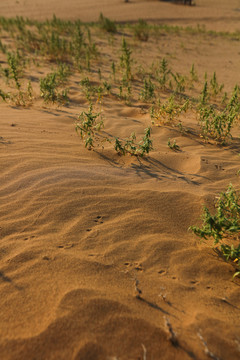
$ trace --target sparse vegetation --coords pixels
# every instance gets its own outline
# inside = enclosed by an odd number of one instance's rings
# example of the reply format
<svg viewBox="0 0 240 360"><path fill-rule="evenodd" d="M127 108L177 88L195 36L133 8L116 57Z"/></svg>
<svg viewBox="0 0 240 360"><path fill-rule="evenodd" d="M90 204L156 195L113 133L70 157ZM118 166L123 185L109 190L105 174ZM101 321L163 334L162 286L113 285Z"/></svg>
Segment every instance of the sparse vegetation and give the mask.
<svg viewBox="0 0 240 360"><path fill-rule="evenodd" d="M0 142L3 155L17 153L19 142L24 153L23 160L28 162L27 149L22 139L28 129L34 141L39 137L44 140L37 144L37 149L44 149L44 160L33 166L39 171L39 164L43 166L45 175L52 178L50 182L40 177L35 181L31 174L31 166L16 166L13 158L3 169L4 181L12 200L18 192L25 199L25 191L32 178L31 193L39 185L45 187L43 199L49 194L48 185L56 182L68 190L62 195L71 208L69 219L59 200L52 203L60 205L55 219L69 221L60 235L61 242L71 242L70 255L82 248L85 261L103 273L103 262L114 263L109 270L120 269L121 273L135 280L135 290L138 306L160 314L168 314L165 325L170 343L165 346L176 346L176 356L202 357L199 349L194 354L182 340L186 332L179 337L175 331L180 325L173 320L178 308L172 290L178 281L177 273L185 254L191 256L191 251L185 253L185 244L167 242L168 232L177 230L180 223L180 234L192 223L187 218L198 202L194 197L200 195L209 201L209 193L223 184L225 177L236 183L240 148L239 135L240 105L240 86L236 85L233 92L229 91L231 82L219 69L219 60L204 68L206 62L202 60L209 41L213 47L215 39L234 39L240 42L240 32L230 33L210 32L200 25L196 28L151 24L143 20L131 24L114 22L101 14L97 23L83 23L79 20L67 21L55 17L42 22L19 17L12 19L0 17L0 102L4 113L8 106L13 117L8 121L4 118ZM234 278L240 275L240 193L230 184L228 189L217 197L214 210L208 205L203 208L202 225L191 226L190 230L197 236L212 245L221 259L221 269L229 267L222 259L232 264L235 270ZM22 220L7 230L5 225L10 223L3 204L2 209L4 226L0 227L1 232L11 243L15 237L15 228L20 225L21 235L15 239L21 244L26 232L30 236L31 229L25 221L34 224L33 233L43 223L46 215L40 208L43 200L33 196L30 202L26 196L28 210ZM187 292L197 300L198 292L205 287L205 282L199 284L198 271L205 271L199 263L200 255L195 248L196 259L180 270L180 275L189 275L182 284L185 297ZM125 217L124 227L133 222L133 231L141 214L146 214L146 221L140 225L131 241L120 236L114 240L120 254L119 259L114 253L110 238L124 228L118 224L118 207ZM117 201L115 213L111 214L102 201L106 195L111 202L119 193L116 189L119 183L124 184L120 191L127 188L139 178L139 185L131 191L132 201ZM77 216L82 208L95 213L95 198L99 193L102 197L97 205L100 215L71 221L70 216ZM156 275L156 283L166 286L171 281L170 289L158 287L155 292L150 293L146 279ZM208 356L217 358L207 347L213 336L209 332L199 337ZM174 269L172 259L160 258L165 250L177 252L178 262ZM18 182L9 181L12 174L21 173L25 168L27 177ZM48 149L56 151L51 160L55 167L53 172L48 170ZM42 258L51 264L50 255L58 241L57 237L51 240L51 252ZM11 282L17 288L10 273L4 276L5 266L0 273L4 282ZM132 248L129 260L125 254L123 241ZM38 112L39 118L33 115L28 125L23 115L27 112L31 115ZM214 306L217 312L217 290L213 292L209 288L208 293L212 292ZM136 195L137 213L131 214L131 207ZM83 351L75 354L83 357L92 345L88 343ZM3 244L2 250L8 260L10 248ZM106 176L107 181L106 194L100 190ZM200 265L195 273L189 270L193 263ZM88 197L79 207L78 202L82 194ZM154 357L156 346L149 350L149 358ZM134 274L138 272L144 281L140 284ZM234 58L231 73L235 72L237 62ZM238 308L232 304L232 319ZM29 215L36 199L38 207ZM208 279L212 282L216 273L212 271ZM84 187L82 193L75 188L79 184ZM158 332L155 339L167 339ZM222 68L231 66L224 59ZM148 254L143 257L139 250L144 249ZM96 350L105 354L105 350L96 346ZM93 182L95 188L93 192L88 190ZM144 241L152 241L152 245L143 245ZM140 357L137 353L130 353L133 358ZM69 201L69 196L76 196L75 201ZM28 111L17 107L33 107ZM73 186L67 189L68 178ZM72 151L66 158L66 148ZM97 237L106 234L103 241ZM146 347L142 344L143 350L146 358ZM169 224L165 225L161 223L170 219ZM163 234L161 240L155 232ZM102 298L103 312L106 303ZM7 165L12 173L7 175ZM88 298L88 288L83 295ZM158 227L153 231L154 221ZM119 352L116 357L125 356ZM99 249L93 251L96 244ZM100 249L103 243L104 251Z"/></svg>
<svg viewBox="0 0 240 360"><path fill-rule="evenodd" d="M215 245L219 246L220 251L226 260L230 260L238 267L234 276L240 275L240 245L239 241L240 223L240 196L239 192L235 190L231 184L230 184L226 192L222 192L217 199L215 206L216 211L213 215L205 205L202 217L203 224L201 228L197 226L191 226L190 229L199 237L206 240L212 238Z"/></svg>

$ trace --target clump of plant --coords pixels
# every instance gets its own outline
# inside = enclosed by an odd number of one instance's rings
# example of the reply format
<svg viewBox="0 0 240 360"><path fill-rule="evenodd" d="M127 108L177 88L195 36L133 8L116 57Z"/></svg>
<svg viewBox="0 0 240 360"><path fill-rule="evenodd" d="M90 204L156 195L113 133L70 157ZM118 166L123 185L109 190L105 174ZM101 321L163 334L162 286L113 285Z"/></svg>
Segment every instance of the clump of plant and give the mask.
<svg viewBox="0 0 240 360"><path fill-rule="evenodd" d="M224 88L224 84L219 84L217 80L216 72L214 72L213 75L212 79L210 81L212 95L215 96L219 93L222 92L223 88Z"/></svg>
<svg viewBox="0 0 240 360"><path fill-rule="evenodd" d="M142 41L148 41L149 37L149 27L147 23L143 19L139 19L138 23L134 26L134 37L139 40Z"/></svg>
<svg viewBox="0 0 240 360"><path fill-rule="evenodd" d="M127 105L130 105L131 101L131 96L132 92L131 83L129 82L122 81L122 82L119 86L119 98L123 100L124 100Z"/></svg>
<svg viewBox="0 0 240 360"><path fill-rule="evenodd" d="M152 100L155 96L154 92L155 88L155 87L150 78L144 80L144 86L143 90L142 90L140 95L140 99L142 99L146 101Z"/></svg>
<svg viewBox="0 0 240 360"><path fill-rule="evenodd" d="M171 74L175 82L176 87L174 91L176 93L183 93L185 90L185 85L186 81L185 77L181 75L178 73L174 74L172 71Z"/></svg>
<svg viewBox="0 0 240 360"><path fill-rule="evenodd" d="M207 102L209 98L208 85L207 79L204 83L203 89L202 89L200 97L200 106L203 105L205 105Z"/></svg>
<svg viewBox="0 0 240 360"><path fill-rule="evenodd" d="M162 104L161 103L160 101L156 104L152 106L151 111L151 117L154 124L156 122L154 121L166 123L171 123L173 120L178 118L182 112L186 112L188 110L189 106L189 99L188 99L182 104L179 103L175 101L175 97L171 96L167 101Z"/></svg>
<svg viewBox="0 0 240 360"><path fill-rule="evenodd" d="M132 61L131 56L132 51L130 49L125 39L123 37L121 51L122 53L120 59L120 65L123 70L123 81L126 82L130 81L132 77L131 70L131 65Z"/></svg>
<svg viewBox="0 0 240 360"><path fill-rule="evenodd" d="M169 69L167 60L164 57L161 62L160 67L157 72L157 79L159 83L161 88L166 89L166 85L169 79L169 75L171 74L171 70Z"/></svg>
<svg viewBox="0 0 240 360"><path fill-rule="evenodd" d="M231 131L233 125L235 120L239 117L240 103L238 97L238 91L239 93L238 87L235 87L234 91L231 98L228 103L223 110L217 110L214 106L210 105L211 106L203 105L206 103L202 101L202 107L200 104L199 111L199 123L201 128L202 134L205 138L211 137L218 142L224 144L227 140L228 137L232 138Z"/></svg>
<svg viewBox="0 0 240 360"><path fill-rule="evenodd" d="M171 144L171 141L169 137L167 144L167 145L170 149L175 151L179 151L180 149L179 145L176 144L176 140L174 140Z"/></svg>
<svg viewBox="0 0 240 360"><path fill-rule="evenodd" d="M5 54L7 51L7 46L3 44L1 40L0 41L0 51Z"/></svg>
<svg viewBox="0 0 240 360"><path fill-rule="evenodd" d="M78 121L75 125L75 129L77 133L81 136L81 139L83 139L85 143L85 147L90 150L94 147L94 142L96 133L100 131L104 126L103 120L100 116L100 113L93 113L93 109L91 104L88 111L89 112L83 112L79 115L78 120ZM99 122L98 120L99 116L100 118Z"/></svg>
<svg viewBox="0 0 240 360"><path fill-rule="evenodd" d="M43 101L47 103L50 102L54 103L56 102L64 104L69 102L68 94L68 89L64 89L60 91L57 89L61 82L59 82L58 76L59 75L55 72L47 74L44 78L40 79L40 85L41 97L45 100Z"/></svg>
<svg viewBox="0 0 240 360"><path fill-rule="evenodd" d="M193 63L190 70L191 80L192 82L196 82L198 81L198 77L197 72L196 72L194 63Z"/></svg>
<svg viewBox="0 0 240 360"><path fill-rule="evenodd" d="M240 245L239 241L240 225L240 196L239 192L235 190L231 183L228 187L226 192L222 192L218 198L215 204L216 211L215 214L211 214L208 208L205 205L203 209L202 219L203 223L201 228L196 226L191 226L189 229L202 239L208 240L212 238L215 244L219 249L226 260L231 260L237 265L237 270L234 275L235 276L240 275Z"/></svg>
<svg viewBox="0 0 240 360"><path fill-rule="evenodd" d="M7 60L9 67L9 68L4 69L4 73L7 79L7 80L12 79L14 80L15 84L17 89L20 90L21 86L20 81L20 77L22 68L21 63L21 58L19 52L13 53L15 52L8 52L7 55Z"/></svg>
<svg viewBox="0 0 240 360"><path fill-rule="evenodd" d="M68 64L64 63L59 63L56 72L58 83L60 85L61 85L65 84L67 80L71 73L70 66Z"/></svg>
<svg viewBox="0 0 240 360"><path fill-rule="evenodd" d="M0 89L0 99L1 97L3 101L5 101L10 98L10 94L5 92L4 91Z"/></svg>
<svg viewBox="0 0 240 360"><path fill-rule="evenodd" d="M49 60L52 61L56 61L67 62L69 58L70 48L70 44L68 40L64 37L60 36L56 31L57 30L47 31L43 32L43 36L40 50L42 54L48 56Z"/></svg>
<svg viewBox="0 0 240 360"><path fill-rule="evenodd" d="M152 144L152 140L150 139L151 135L151 127L149 127L145 129L145 133L141 141L137 143L136 142L136 137L135 133L132 133L130 137L124 140L120 140L120 139L116 137L115 140L114 148L118 153L120 155L124 155L128 154L136 156L140 156L142 157L146 154L147 154L153 149Z"/></svg>
<svg viewBox="0 0 240 360"><path fill-rule="evenodd" d="M103 15L101 12L99 19L100 28L105 31L112 33L116 33L117 31L117 27L115 23L109 19L103 16Z"/></svg>

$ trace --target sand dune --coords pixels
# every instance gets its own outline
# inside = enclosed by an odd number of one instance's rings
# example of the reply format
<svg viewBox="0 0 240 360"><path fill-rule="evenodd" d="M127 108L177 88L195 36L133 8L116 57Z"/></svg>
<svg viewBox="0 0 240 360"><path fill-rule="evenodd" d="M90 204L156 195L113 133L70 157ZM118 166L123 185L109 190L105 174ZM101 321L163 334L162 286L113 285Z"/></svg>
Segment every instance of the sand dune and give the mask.
<svg viewBox="0 0 240 360"><path fill-rule="evenodd" d="M202 244L187 228L191 225L201 223L199 219L203 203L212 209L215 196L225 189L230 182L237 188L239 184L239 123L235 124L233 138L226 147L200 138L195 112L190 111L180 116L183 124L190 131L181 133L177 127L166 124L152 124L149 112L150 103L146 104L136 96L141 84L139 79L133 90L134 101L130 105L118 98L114 86L112 95L103 97L102 105L94 104L104 115L104 134L125 138L134 131L139 138L150 123L154 148L146 157L119 156L108 143L88 151L75 131L75 121L80 113L87 110L88 103L78 82L87 75L95 84L99 85L97 70L100 65L103 78L110 79L111 62L118 59L122 34L110 35L92 30L101 53L90 73L85 71L71 75L68 83L70 102L68 106L44 104L39 93L39 80L56 65L46 59L38 66L32 62L23 74L32 78L34 100L31 106L23 107L1 101L0 148L1 153L0 192L1 199L0 208L0 358L13 360L28 359L122 360L137 359L208 359L201 335L215 358L238 360L240 355L240 296L239 279L231 281L234 271L233 266L222 259L211 247L211 241ZM3 1L0 5L1 16L21 15L41 19L55 15L69 19L96 20L100 12L119 21L137 19L141 17L171 24L194 25L199 22L215 30L237 30L239 1L197 1L197 7L187 7L154 1L136 1L125 4L121 1L84 2L74 1ZM239 42L225 37L212 37L206 34L162 33L145 43L136 42L129 30L124 30L132 49L136 67L141 64L149 70L152 62L165 56L174 71L187 74L194 61L202 82L205 70L211 75L215 70L228 93L239 80ZM167 145L168 138L175 139L181 151L172 151ZM6 56L1 52L0 59L2 66L6 66ZM11 44L8 36L2 31L2 41ZM167 322L176 335L176 342L172 339ZM8 88L2 76L0 88Z"/></svg>

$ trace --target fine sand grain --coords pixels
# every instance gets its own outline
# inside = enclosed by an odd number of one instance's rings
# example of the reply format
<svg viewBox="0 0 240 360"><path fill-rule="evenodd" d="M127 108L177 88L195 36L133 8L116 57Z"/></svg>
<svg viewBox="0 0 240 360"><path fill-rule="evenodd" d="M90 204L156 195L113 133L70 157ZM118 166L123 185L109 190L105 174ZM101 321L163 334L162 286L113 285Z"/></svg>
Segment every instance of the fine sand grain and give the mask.
<svg viewBox="0 0 240 360"><path fill-rule="evenodd" d="M238 189L239 177L240 128L238 122L234 127L232 140L224 147L200 138L195 111L190 111L180 117L184 126L189 129L189 133L181 133L178 128L167 124L152 125L153 151L145 157L119 156L108 143L88 151L75 131L75 122L79 114L88 109L88 103L79 82L87 76L95 85L100 83L97 71L100 67L102 78L111 79L111 63L119 61L121 41L124 34L131 47L135 70L140 65L149 70L153 62L166 58L173 71L188 75L193 62L201 80L195 91L200 94L206 70L210 77L216 71L220 83L224 83L224 90L230 94L235 84L240 84L240 42L230 37L197 32L164 32L151 36L147 42L137 41L129 29L123 29L113 36L93 28L92 36L100 52L99 59L94 61L90 73L85 69L70 76L68 84L70 101L69 106L45 104L40 97L39 80L56 66L51 59L39 60L39 65L31 63L24 69L24 76L32 81L34 99L31 106L24 107L0 100L0 323L0 360L25 360L111 360L160 360L208 359L210 351L213 359L236 360L240 358L240 280L231 281L234 271L233 265L224 261L211 247L212 242L201 243L188 229L190 225L199 224L203 203L212 209L215 197L231 183ZM201 24L214 31L240 31L240 1L198 0L196 6L190 7L155 1L131 1L127 5L123 1L31 0L1 0L0 15L10 17L18 15L41 20L55 15L70 20L97 21L100 12L117 21L135 21L140 18L152 19L155 23L183 26ZM130 105L116 96L117 88L113 88L113 94L103 98L101 104L94 102L94 108L103 112L105 127L102 133L124 138L134 132L140 139L145 128L151 124L149 109L151 104L138 99L138 95L143 83L139 80L133 89L134 101ZM3 43L14 47L14 41L3 30L0 34ZM168 138L176 140L181 150L175 152L167 147ZM6 55L0 52L0 64L6 67ZM8 91L7 85L1 74L0 88Z"/></svg>

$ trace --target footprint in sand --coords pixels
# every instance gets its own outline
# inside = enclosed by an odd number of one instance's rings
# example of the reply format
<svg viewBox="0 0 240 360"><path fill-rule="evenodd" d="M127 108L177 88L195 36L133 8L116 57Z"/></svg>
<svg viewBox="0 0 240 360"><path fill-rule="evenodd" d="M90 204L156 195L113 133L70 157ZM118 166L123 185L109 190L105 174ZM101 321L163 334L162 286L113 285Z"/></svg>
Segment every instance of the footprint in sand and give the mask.
<svg viewBox="0 0 240 360"><path fill-rule="evenodd" d="M165 275L166 273L166 271L162 269L157 272L161 275Z"/></svg>
<svg viewBox="0 0 240 360"><path fill-rule="evenodd" d="M125 262L124 264L125 266L133 268L138 271L144 271L144 269L141 263L135 262L136 263Z"/></svg>
<svg viewBox="0 0 240 360"><path fill-rule="evenodd" d="M96 218L92 221L95 222L97 224L103 224L102 216L100 215L96 216ZM89 228L85 230L88 232L92 231L92 228Z"/></svg>
<svg viewBox="0 0 240 360"><path fill-rule="evenodd" d="M58 245L58 248L63 249L69 249L73 247L75 245L71 243L67 243L69 244L64 244Z"/></svg>
<svg viewBox="0 0 240 360"><path fill-rule="evenodd" d="M102 218L102 216L98 215L94 220L94 222L101 224L103 223Z"/></svg>

